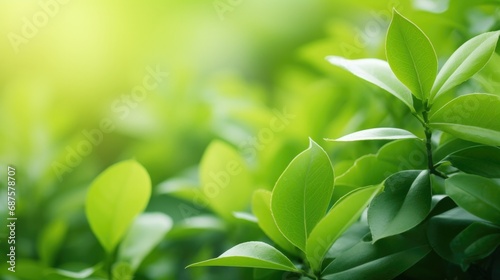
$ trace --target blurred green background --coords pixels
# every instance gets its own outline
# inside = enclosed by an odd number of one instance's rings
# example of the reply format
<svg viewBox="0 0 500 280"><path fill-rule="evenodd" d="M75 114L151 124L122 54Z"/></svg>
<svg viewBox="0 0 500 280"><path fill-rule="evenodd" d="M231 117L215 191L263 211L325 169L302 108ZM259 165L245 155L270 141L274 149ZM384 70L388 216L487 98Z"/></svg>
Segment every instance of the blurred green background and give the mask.
<svg viewBox="0 0 500 280"><path fill-rule="evenodd" d="M328 64L323 57L336 54L350 58L375 57L385 59L384 42L393 7L397 9L423 29L433 43L441 64L459 45L477 34L500 28L500 1L439 1L435 0L347 1L222 0L212 1L96 1L56 0L22 1L0 0L0 128L1 200L6 201L5 188L7 164L17 168L17 249L19 272L8 274L4 260L0 266L2 279L37 279L38 271L51 267L79 270L94 265L102 259L103 251L90 230L84 214L83 204L89 183L106 167L121 160L134 158L146 167L156 190L147 211L160 211L172 216L177 226L144 262L137 274L138 279L252 279L252 270L211 268L183 270L187 264L217 255L238 242L261 238L262 234L251 224L226 222L213 217L193 229L180 226L189 218L211 212L193 202L165 192L165 184L197 184L196 169L205 149L213 139L223 140L239 150L253 170L255 186L270 189L290 160L307 146L309 136L328 150L339 173L360 156L377 150L381 143L333 144L323 141L324 137L334 138L356 130L381 126L401 127L421 135L418 122L412 119L408 109L386 93ZM500 89L499 55L495 54L489 65L461 88L465 91L498 93ZM6 230L2 228L0 248L4 259ZM4 222L8 209L1 204L0 217Z"/></svg>

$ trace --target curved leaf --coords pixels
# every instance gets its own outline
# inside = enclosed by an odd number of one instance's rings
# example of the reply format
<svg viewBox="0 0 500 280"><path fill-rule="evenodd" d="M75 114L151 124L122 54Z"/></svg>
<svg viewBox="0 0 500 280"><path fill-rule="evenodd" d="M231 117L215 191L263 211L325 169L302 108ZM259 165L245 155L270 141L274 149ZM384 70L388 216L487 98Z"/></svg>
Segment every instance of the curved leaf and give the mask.
<svg viewBox="0 0 500 280"><path fill-rule="evenodd" d="M433 46L427 37L420 28L393 9L393 17L387 33L386 44L386 49L387 59L392 70L399 80L404 83L419 100L427 100L429 95L437 73L437 58Z"/></svg>
<svg viewBox="0 0 500 280"><path fill-rule="evenodd" d="M282 248L288 252L293 254L297 254L298 250L296 250L295 246L286 239L277 227L272 215L271 208L271 198L272 192L265 190L256 190L253 195L252 206L253 213L254 213L258 220L258 225L270 239Z"/></svg>
<svg viewBox="0 0 500 280"><path fill-rule="evenodd" d="M443 93L467 80L484 67L490 59L495 49L500 32L498 31L481 34L467 41L455 51L442 67L437 76L431 91L431 101Z"/></svg>
<svg viewBox="0 0 500 280"><path fill-rule="evenodd" d="M459 233L450 243L451 250L459 261L462 267L466 267L473 262L485 258L495 251L496 247L500 244L500 228L487 224L475 222Z"/></svg>
<svg viewBox="0 0 500 280"><path fill-rule="evenodd" d="M395 235L411 229L416 226L426 218L430 211L432 198L431 191L430 180L428 171L422 171L412 170L410 171L403 171L395 174L390 177L384 182L385 188L381 194L374 198L368 210L368 220L373 238L373 242L385 237Z"/></svg>
<svg viewBox="0 0 500 280"><path fill-rule="evenodd" d="M187 268L203 266L219 266L242 267L262 268L297 272L298 270L288 258L275 248L265 243L261 242L252 241L239 244L225 252L217 258L204 261L189 265Z"/></svg>
<svg viewBox="0 0 500 280"><path fill-rule="evenodd" d="M362 188L348 194L337 202L323 219L315 227L307 240L306 252L306 256L311 266L314 271L319 271L324 257L332 245L353 223L357 221L362 213L366 208L374 196L381 190L382 186L371 186L373 187Z"/></svg>
<svg viewBox="0 0 500 280"><path fill-rule="evenodd" d="M462 174L458 174L446 180L445 183L446 193L461 207L472 214L476 216L497 224L500 224L500 184L496 181L476 175Z"/></svg>
<svg viewBox="0 0 500 280"><path fill-rule="evenodd" d="M306 241L310 233L314 227L325 214L330 202L333 190L334 177L333 168L326 152L317 144L310 139L310 147L295 157L279 178L273 190L271 201L271 210L277 226L282 233L290 242L303 251L305 251Z"/></svg>
<svg viewBox="0 0 500 280"><path fill-rule="evenodd" d="M250 203L249 197L251 197L253 191L252 178L244 160L232 146L220 141L213 141L207 148L201 161L200 168L200 178L202 191L211 208L218 214L226 219L230 220L234 220L233 212L244 211Z"/></svg>
<svg viewBox="0 0 500 280"><path fill-rule="evenodd" d="M347 142L352 141L375 140L395 140L400 139L419 138L411 132L402 129L394 128L374 128L355 132L344 136L340 138L336 139L325 139L326 141Z"/></svg>
<svg viewBox="0 0 500 280"><path fill-rule="evenodd" d="M167 234L167 239L171 240L178 239L184 240L200 235L201 233L212 232L223 232L227 230L227 225L221 218L211 215L200 215L198 216L188 217L177 223L175 225Z"/></svg>
<svg viewBox="0 0 500 280"><path fill-rule="evenodd" d="M136 218L120 246L118 251L117 260L129 263L133 271L135 271L143 260L150 252L164 237L171 228L173 223L170 217L162 213L144 213Z"/></svg>
<svg viewBox="0 0 500 280"><path fill-rule="evenodd" d="M94 266L78 271L78 272L60 269L54 269L53 273L56 275L59 275L73 279L88 279L88 278L102 267L102 264L98 264ZM49 277L53 277L56 278L54 276L49 274Z"/></svg>
<svg viewBox="0 0 500 280"><path fill-rule="evenodd" d="M325 58L332 64L343 68L350 72L356 76L365 80L387 91L404 103L414 112L412 95L409 89L399 81L392 71L389 65L386 61L371 58L367 59L363 59L351 60L336 56L329 56Z"/></svg>
<svg viewBox="0 0 500 280"><path fill-rule="evenodd" d="M460 264L461 262L461 256L453 252L450 246L453 239L461 232L473 223L478 222L484 223L485 221L467 212L463 208L457 207L430 218L427 228L427 237L432 248L439 256L448 261L453 263Z"/></svg>
<svg viewBox="0 0 500 280"><path fill-rule="evenodd" d="M110 254L122 238L126 232L136 216L144 210L149 200L151 192L151 183L148 172L138 163L132 160L128 160L115 164L104 171L93 181L88 192L85 205L86 215L92 230L101 244Z"/></svg>
<svg viewBox="0 0 500 280"><path fill-rule="evenodd" d="M337 198L338 186L342 185L359 187L378 184L382 182L391 175L399 171L413 169L425 169L427 166L427 157L424 143L420 140L411 140L398 140L390 142L381 147L377 153L366 155L356 160L353 166L340 176L336 177L335 183L334 198ZM370 169L370 173L365 171Z"/></svg>
<svg viewBox="0 0 500 280"><path fill-rule="evenodd" d="M429 119L429 125L433 128L447 132L459 138L488 145L496 146L500 145L500 110L500 96L490 94L477 93L460 96L452 100L431 115Z"/></svg>
<svg viewBox="0 0 500 280"><path fill-rule="evenodd" d="M466 148L451 154L444 159L451 162L453 166L464 172L491 178L500 178L500 148L489 146L476 146L472 147Z"/></svg>
<svg viewBox="0 0 500 280"><path fill-rule="evenodd" d="M329 264L327 268L323 271L323 275L322 279L348 280L353 279L366 279L381 280L392 279L404 272L426 256L432 249L426 244L419 241L415 241L411 238L405 238L401 236L394 236L383 240L374 244L370 242L361 242L344 252L337 258Z"/></svg>

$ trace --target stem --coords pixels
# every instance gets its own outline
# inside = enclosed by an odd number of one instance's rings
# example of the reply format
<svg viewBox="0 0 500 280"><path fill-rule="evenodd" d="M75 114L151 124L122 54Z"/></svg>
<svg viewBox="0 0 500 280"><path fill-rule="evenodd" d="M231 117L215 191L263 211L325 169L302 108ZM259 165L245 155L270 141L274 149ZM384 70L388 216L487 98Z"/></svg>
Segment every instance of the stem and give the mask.
<svg viewBox="0 0 500 280"><path fill-rule="evenodd" d="M108 275L108 279L111 280L113 279L113 265L116 259L116 255L117 251L116 249L112 252L107 254L104 267Z"/></svg>
<svg viewBox="0 0 500 280"><path fill-rule="evenodd" d="M441 172L437 170L436 169L434 165L432 151L432 131L428 124L428 115L429 109L427 101L425 101L424 104L424 110L422 113L423 119L419 118L418 114L417 117L422 123L424 127L425 131L426 143L425 141L427 156L428 169L431 174L434 174L445 179L447 178L447 176Z"/></svg>

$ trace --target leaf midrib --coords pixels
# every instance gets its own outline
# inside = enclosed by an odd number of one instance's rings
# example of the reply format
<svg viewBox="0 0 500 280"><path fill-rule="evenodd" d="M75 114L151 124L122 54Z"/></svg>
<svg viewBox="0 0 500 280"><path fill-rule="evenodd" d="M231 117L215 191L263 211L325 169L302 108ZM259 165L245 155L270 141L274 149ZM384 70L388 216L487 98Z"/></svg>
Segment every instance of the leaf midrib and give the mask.
<svg viewBox="0 0 500 280"><path fill-rule="evenodd" d="M403 38L403 42L404 40L406 50L408 50L408 54L409 54L411 59L413 68L416 75L420 90L420 96L424 101L424 92L423 87L421 81L419 72L417 70L414 58L412 53L408 47L408 44L406 34L402 31L401 27L398 27Z"/></svg>

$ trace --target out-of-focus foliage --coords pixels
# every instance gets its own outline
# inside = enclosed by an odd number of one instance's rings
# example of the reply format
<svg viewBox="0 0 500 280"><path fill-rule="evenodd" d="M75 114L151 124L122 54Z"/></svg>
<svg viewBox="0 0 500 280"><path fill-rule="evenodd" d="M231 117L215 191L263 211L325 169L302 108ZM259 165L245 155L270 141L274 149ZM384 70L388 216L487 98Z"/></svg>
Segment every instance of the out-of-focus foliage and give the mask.
<svg viewBox="0 0 500 280"><path fill-rule="evenodd" d="M382 142L328 143L323 138L337 138L358 130L380 127L403 128L423 138L419 123L411 116L411 110L378 87L365 83L343 70L330 65L324 58L331 55L354 59L372 57L385 60L385 38L393 8L410 18L425 32L436 49L440 67L462 43L477 35L500 28L500 1L419 1L415 0L359 1L246 1L167 1L119 2L43 0L39 1L0 1L0 154L1 170L12 164L17 170L16 273L9 273L5 260L0 263L0 277L7 279L69 279L54 269L74 272L85 279L107 255L93 234L85 213L85 199L92 181L109 166L123 160L134 159L145 167L151 177L153 191L147 208L134 224L160 213L170 216L174 225L165 220L165 237L135 266L137 279L298 279L292 272L272 276L273 272L247 269L203 268L183 269L189 264L218 256L236 244L252 240L268 241L249 212L252 199L249 189L271 189L292 159L307 146L309 137L324 147L334 164L337 185L332 196L337 199L354 187L342 184L349 176L359 178L361 184L379 184L384 178L365 178L351 165L368 166L376 157L386 161L384 154L400 152L411 157L386 162L392 170L419 168L425 162L418 157L419 142L407 152L396 141L382 147ZM498 95L500 91L499 51L498 46L489 63L468 81L452 91L439 92L435 104L437 109L461 93L482 92ZM0 171L1 201L6 201L6 172ZM8 233L4 226L0 232L2 261L8 248L4 241ZM381 251L364 257L375 260L393 251L381 244ZM211 192L221 192L231 188L233 197L210 197ZM6 221L7 209L2 202L0 220ZM224 175L233 173L242 178L240 183ZM432 224L438 231L443 226L437 218ZM462 186L448 185L443 187L464 191ZM117 266L125 275L130 268ZM365 243L351 249L353 255ZM467 227L458 220L455 228ZM404 244L404 237L391 237ZM415 250L409 245L400 250ZM461 141L457 146L471 147ZM417 271L413 275L430 276ZM215 138L219 144L208 145Z"/></svg>

